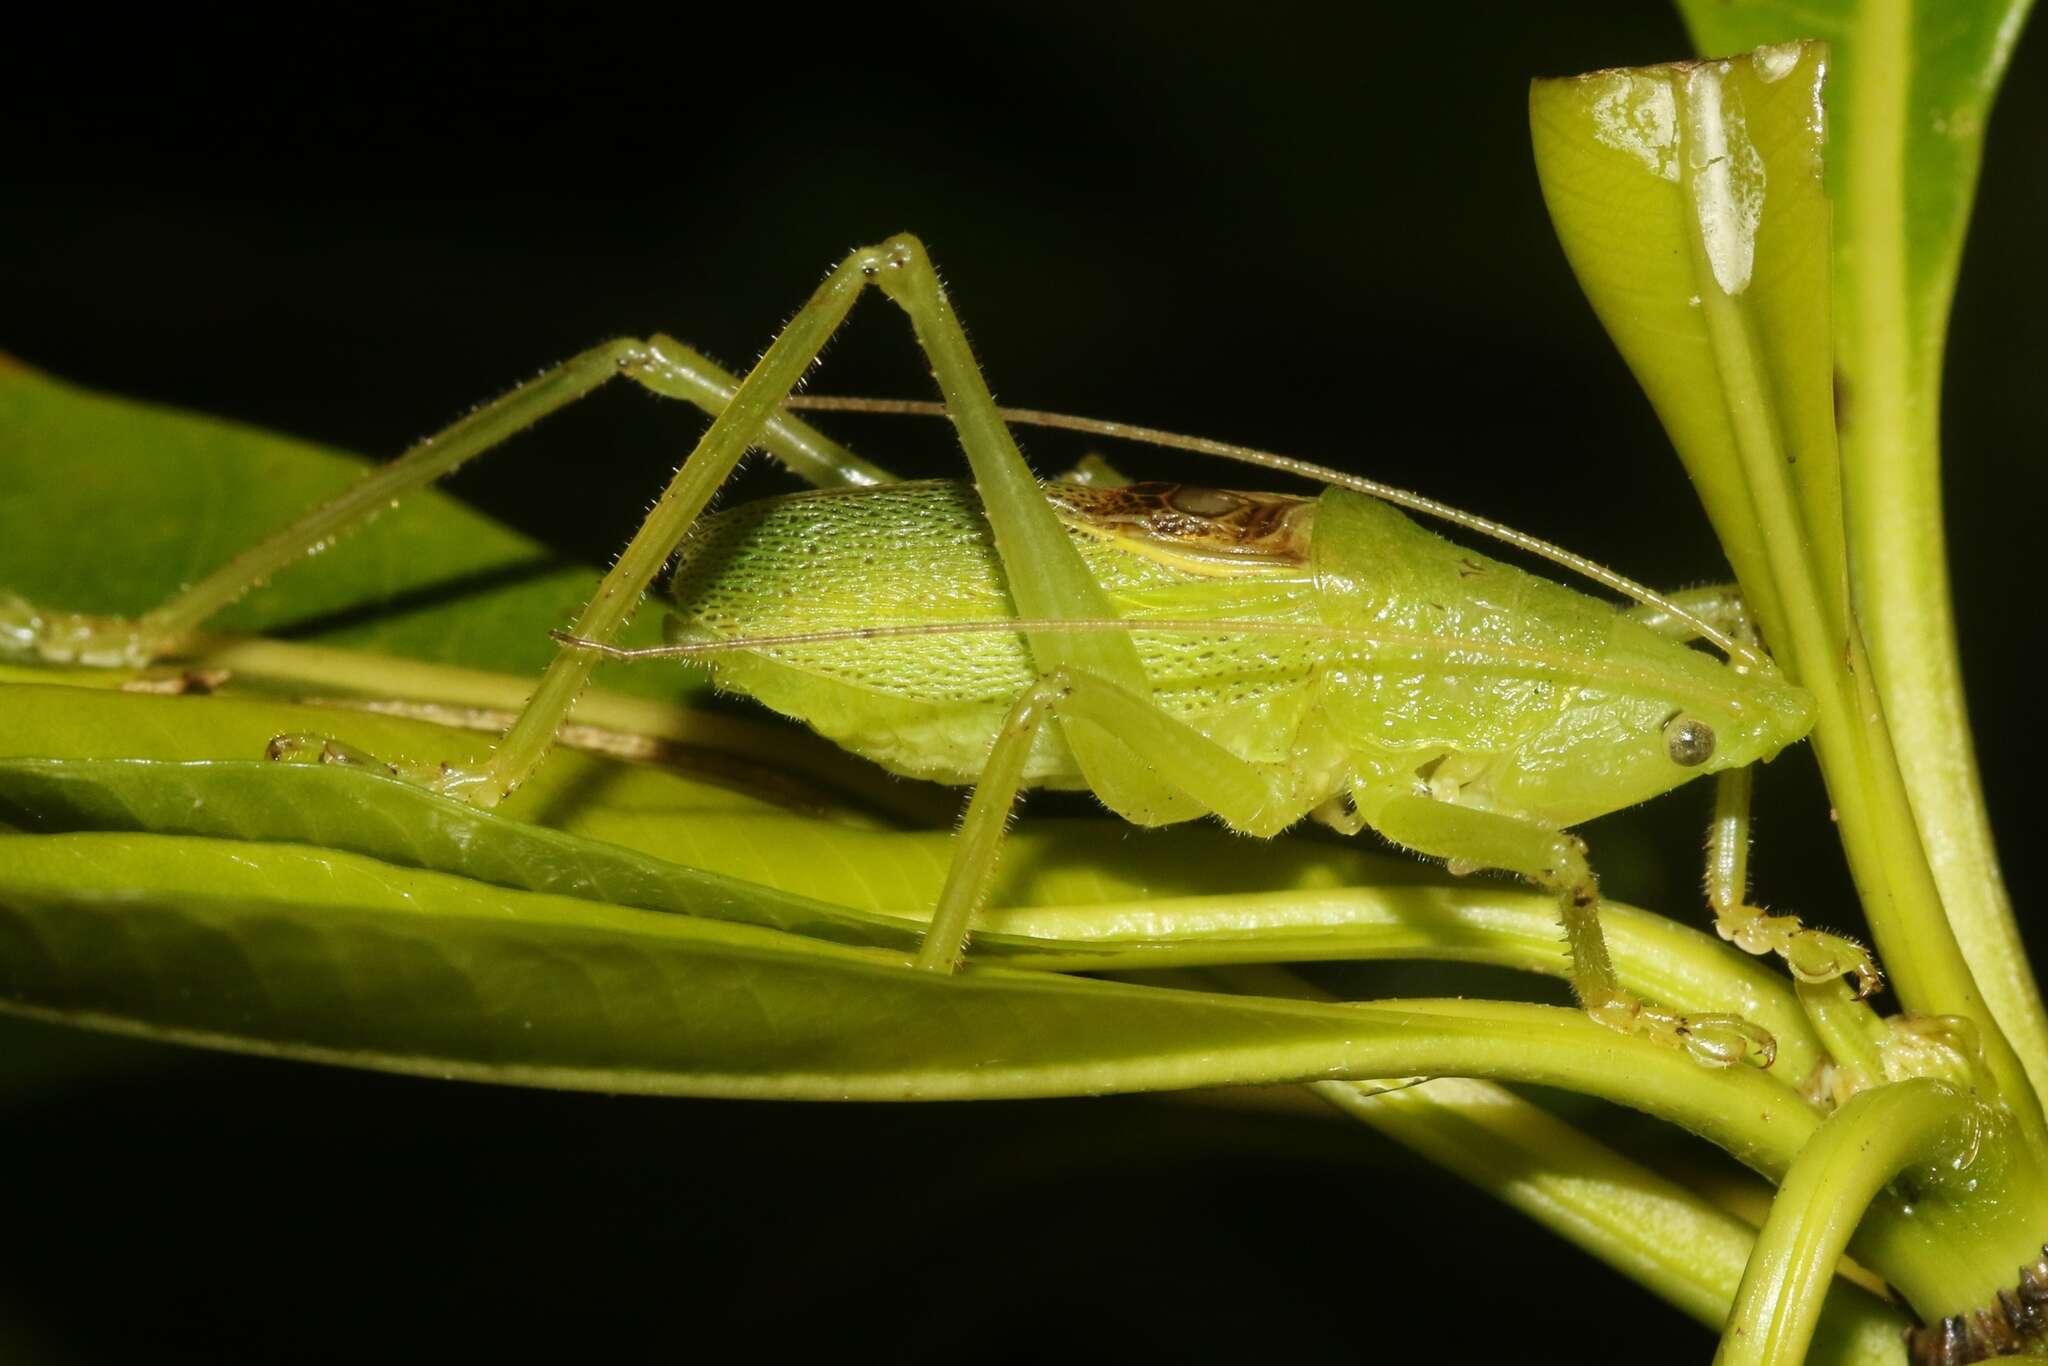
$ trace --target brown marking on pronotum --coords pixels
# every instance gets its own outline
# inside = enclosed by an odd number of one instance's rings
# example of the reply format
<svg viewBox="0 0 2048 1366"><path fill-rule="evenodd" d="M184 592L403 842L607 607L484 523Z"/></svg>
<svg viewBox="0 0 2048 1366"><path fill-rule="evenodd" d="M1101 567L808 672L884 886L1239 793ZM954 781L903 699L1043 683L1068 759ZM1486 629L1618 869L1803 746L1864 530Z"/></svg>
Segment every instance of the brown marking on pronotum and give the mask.
<svg viewBox="0 0 2048 1366"><path fill-rule="evenodd" d="M1067 484L1046 485L1046 495L1061 519L1076 529L1198 573L1225 574L1264 569L1298 569L1309 563L1314 503L1309 499L1285 494L1234 491L1174 482L1149 482L1110 487Z"/></svg>
<svg viewBox="0 0 2048 1366"><path fill-rule="evenodd" d="M1991 1303L1968 1312L1949 1315L1934 1324L1907 1328L1905 1338L1913 1366L1960 1366L2030 1352L2048 1343L2048 1245L2044 1245L2041 1259L2020 1269L2016 1286L1998 1290Z"/></svg>
<svg viewBox="0 0 2048 1366"><path fill-rule="evenodd" d="M1484 567L1469 557L1460 556L1458 560L1458 574L1460 578L1468 578L1478 576L1484 573Z"/></svg>

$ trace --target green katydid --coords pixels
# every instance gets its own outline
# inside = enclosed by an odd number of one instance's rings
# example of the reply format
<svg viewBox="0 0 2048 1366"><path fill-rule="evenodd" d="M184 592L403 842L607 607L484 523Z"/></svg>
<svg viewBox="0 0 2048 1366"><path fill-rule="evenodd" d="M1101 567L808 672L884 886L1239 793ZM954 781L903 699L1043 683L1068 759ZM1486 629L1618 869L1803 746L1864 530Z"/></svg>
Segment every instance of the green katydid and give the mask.
<svg viewBox="0 0 2048 1366"><path fill-rule="evenodd" d="M1638 999L1618 982L1599 927L1597 881L1571 826L1712 772L1723 777L1707 879L1721 934L1754 953L1780 953L1806 981L1854 974L1866 994L1878 978L1863 948L1745 903L1748 767L1803 737L1813 722L1810 698L1705 616L1742 628L1738 603L1721 594L1694 598L1696 611L1534 539L1452 512L1456 519L1589 574L1643 604L1631 614L1427 533L1382 498L1445 516L1440 505L1301 463L1196 441L1194 447L1312 475L1331 485L1316 499L1172 485L1038 484L1010 435L921 244L907 235L853 253L832 272L741 383L666 336L595 347L482 408L136 620L53 613L0 597L0 646L58 661L138 665L172 652L216 610L388 504L619 374L714 413L713 422L572 627L529 701L485 765L403 773L453 798L492 807L538 766L600 657L619 654L705 657L720 685L752 696L896 771L975 787L918 968L956 968L1021 787L1087 788L1120 817L1148 826L1213 815L1245 834L1271 835L1309 815L1347 833L1366 828L1458 869L1500 868L1558 894L1579 1002L1603 1024L1678 1044L1709 1065L1770 1061L1770 1036L1735 1015L1677 1016ZM791 392L868 284L903 306L938 380L975 482L900 484L792 416ZM698 520L742 455L758 445L822 488ZM623 652L609 644L681 544L672 646ZM274 757L374 763L318 736L274 741ZM1726 663L1688 645L1689 636L1719 644Z"/></svg>

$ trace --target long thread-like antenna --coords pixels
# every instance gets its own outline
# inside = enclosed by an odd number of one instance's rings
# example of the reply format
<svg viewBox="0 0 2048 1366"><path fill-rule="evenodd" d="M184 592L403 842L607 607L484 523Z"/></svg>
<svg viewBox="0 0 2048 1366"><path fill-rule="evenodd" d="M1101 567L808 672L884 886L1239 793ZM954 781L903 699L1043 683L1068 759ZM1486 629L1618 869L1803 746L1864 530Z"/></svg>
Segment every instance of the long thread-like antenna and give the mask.
<svg viewBox="0 0 2048 1366"><path fill-rule="evenodd" d="M1481 534L1563 567L1645 606L1653 607L1685 622L1732 661L1761 670L1772 668L1768 660L1651 588L1579 554L1519 530L1410 491L1289 456L1232 443L1131 424L1031 409L999 407L996 412L1009 423L1063 430L1208 455L1286 473L1365 495ZM950 417L943 402L844 396L801 395L789 397L784 406L790 409L896 415Z"/></svg>

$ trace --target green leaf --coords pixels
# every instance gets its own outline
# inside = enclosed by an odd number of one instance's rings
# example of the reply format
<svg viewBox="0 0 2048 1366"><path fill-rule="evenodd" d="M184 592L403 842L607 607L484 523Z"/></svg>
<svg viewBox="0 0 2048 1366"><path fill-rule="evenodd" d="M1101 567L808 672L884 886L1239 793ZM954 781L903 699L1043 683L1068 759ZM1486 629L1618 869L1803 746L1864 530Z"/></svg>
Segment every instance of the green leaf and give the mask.
<svg viewBox="0 0 2048 1366"><path fill-rule="evenodd" d="M1940 460L1940 390L1948 320L1993 100L2031 3L2023 0L1679 0L1700 50L1723 53L1801 37L1824 39L1831 46L1829 187L1836 207L1835 328L1840 423L1855 596L1887 718L1950 922L1993 1013L2030 1067L2036 1090L2048 1090L2048 1019L2002 880L1976 765L1957 652L1945 547Z"/></svg>
<svg viewBox="0 0 2048 1366"><path fill-rule="evenodd" d="M166 696L118 691L122 674L11 668L0 702L0 816L12 829L148 831L321 846L506 887L779 928L841 943L908 947L937 893L951 850L947 832L891 832L819 804L800 784L829 767L768 739L778 728L712 715L648 713L643 703L595 701L596 720L683 739L695 763L706 745L737 760L701 773L623 764L564 749L498 814L478 813L362 771L268 764L257 758L276 734L317 733L387 759L466 762L484 751L489 730L464 733L361 710L297 706L258 695ZM1545 898L1464 883L1452 890L1417 865L1322 841L1282 839L1247 861L1240 842L1207 825L1140 833L1112 820L1031 822L1009 842L980 946L987 954L1054 968L1352 957L1442 957L1558 972L1563 965ZM89 395L18 369L0 376L16 439L52 458L9 466L16 535L0 542L0 582L70 608L132 611L356 474L354 461L259 432ZM233 673L229 687L358 698L418 697L451 707L515 708L527 685L519 676L450 672L446 665L507 668L527 643L526 620L544 611L529 587L464 585L451 602L376 609L380 596L479 566L524 563L533 548L441 498L425 496L236 609L245 630L314 619L310 639L372 645L431 665L304 644L230 643L201 658ZM1689 1009L1743 1008L1779 1035L1790 1068L1808 1066L1815 1045L1781 980L1702 935L1624 910L1615 936L1623 970L1654 996ZM90 562L71 553L89 519L137 506L137 533ZM79 868L82 893L122 890L119 878ZM586 580L564 568L555 590L582 593ZM345 608L368 608L354 621L317 620ZM190 524L202 531L198 551L178 536Z"/></svg>
<svg viewBox="0 0 2048 1366"><path fill-rule="evenodd" d="M160 836L16 836L0 869L0 1002L25 1015L251 1051L443 1076L616 1091L793 1098L896 1099L1048 1095L1434 1073L1500 1076L1584 1090L1686 1124L1767 1174L1784 1168L1817 1117L1796 1093L1751 1068L1707 1072L1678 1050L1613 1033L1571 1009L1445 1000L1367 1008L1145 987L980 964L957 976L914 970L902 954L830 944L749 926L447 881L438 875L369 867L353 857L286 846ZM106 887L80 887L80 867L107 869Z"/></svg>
<svg viewBox="0 0 2048 1366"><path fill-rule="evenodd" d="M288 627L306 643L228 645L204 661L231 669L230 694L182 697L119 691L121 677L15 668L0 685L0 819L9 829L81 833L0 835L0 996L17 1012L133 1033L357 1065L547 1085L741 1095L1013 1095L1262 1081L1430 1064L1609 1090L1709 1133L1769 1169L1807 1118L1780 1078L1735 1077L1711 1120L1687 1064L1660 1086L1610 1064L1609 1039L1568 1013L1393 1012L1376 1022L1342 1006L1305 1021L1277 1003L1003 971L1002 961L1062 970L1307 958L1435 957L1561 971L1549 898L1441 877L1327 841L1281 840L1247 861L1240 842L1206 826L1137 834L1115 821L1035 822L1009 847L973 973L945 982L901 967L951 852L945 831L898 832L852 818L792 785L828 768L716 715L659 718L599 701L594 721L685 736L737 761L705 772L647 767L564 750L500 813L478 813L365 771L258 760L277 733L324 734L384 757L459 761L484 749L489 734L263 695L412 699L505 709L547 652L543 631L588 589L574 568L490 578L532 548L441 499L425 497L242 605L225 625L249 631ZM88 477L16 478L1 505L0 584L61 608L133 612L353 475L349 461L261 434L85 395L18 373L0 383L30 439ZM1684 1009L1740 1008L1780 1034L1783 1073L1805 1073L1819 1054L1783 983L1761 965L1661 918L1617 907L1612 937L1623 972ZM144 533L87 568L68 549L125 497L139 499ZM194 468L229 488L277 493L276 499L199 497ZM500 671L500 677L402 669L390 657ZM206 534L197 550L177 532L195 518Z"/></svg>
<svg viewBox="0 0 2048 1366"><path fill-rule="evenodd" d="M1837 320L1846 378L1845 432L1853 446L1859 428L1924 427L1932 438L1949 310L1974 196L1989 110L2032 0L1679 0L1678 5L1702 54L1722 54L1800 39L1823 39L1831 50L1827 104L1835 153L1829 160L1828 181L1837 213Z"/></svg>
<svg viewBox="0 0 2048 1366"><path fill-rule="evenodd" d="M1773 649L1797 678L1820 670L1847 616L1843 563L1841 511L1832 415L1828 289L1829 215L1822 183L1824 52L1817 47L1788 46L1729 61L1644 67L1534 83L1531 116L1538 169L1554 223L1579 282L1670 433ZM1818 598L1828 615L1812 624L1797 615Z"/></svg>
<svg viewBox="0 0 2048 1366"><path fill-rule="evenodd" d="M626 848L479 813L391 780L329 768L252 764L173 764L131 761L0 760L0 811L36 832L142 832L264 840L316 850L327 863L362 854L391 867L453 875L436 893L459 897L504 887L771 928L834 943L916 952L933 898L878 909L865 903L894 869L913 868L935 847L930 836L854 831L803 818L690 817L754 860L725 873L694 868ZM1389 882L1322 889L1218 892L1217 881L1189 872L1203 864L1201 842L1176 840L1168 896L1147 887L1122 900L1003 906L985 914L975 941L977 958L1054 971L1138 970L1213 964L1421 958L1480 963L1565 975L1570 963L1558 939L1552 899L1478 885ZM1681 1010L1708 1012L1734 1007L1777 1037L1779 1078L1790 1085L1822 1059L1818 1045L1782 979L1704 933L1625 905L1607 907L1610 948L1626 981ZM1110 830L1046 830L1018 854L1026 868L998 890L1031 895L1059 886L1056 864ZM819 864L852 866L859 875L807 894L775 886L789 861L767 857L768 850L803 846ZM116 861L73 867L86 887L122 885ZM944 863L909 884L936 883ZM325 886L295 896L318 904ZM1087 890L1104 891L1112 871Z"/></svg>
<svg viewBox="0 0 2048 1366"><path fill-rule="evenodd" d="M950 832L893 833L790 809L733 782L562 749L510 800L489 814L365 772L324 765L280 765L260 759L273 736L313 732L389 758L465 761L485 751L490 737L386 715L231 696L181 697L62 687L0 687L0 759L60 762L9 764L14 822L50 820L61 790L81 803L92 790L96 822L127 812L123 828L185 829L230 837L352 843L384 857L426 859L401 852L436 830L448 831L449 870L485 877L475 860L517 841L598 840L670 861L868 910L929 909L950 855ZM1051 828L1025 828L1006 854L998 894L1005 903L1068 904L1209 892L1259 891L1412 880L1428 875L1412 861L1379 857L1357 847L1307 840L1276 840L1261 860L1245 860L1242 842L1211 826L1190 826L1148 836L1108 819L1037 823ZM46 794L40 804L28 803L30 786ZM786 856L801 839L805 858Z"/></svg>

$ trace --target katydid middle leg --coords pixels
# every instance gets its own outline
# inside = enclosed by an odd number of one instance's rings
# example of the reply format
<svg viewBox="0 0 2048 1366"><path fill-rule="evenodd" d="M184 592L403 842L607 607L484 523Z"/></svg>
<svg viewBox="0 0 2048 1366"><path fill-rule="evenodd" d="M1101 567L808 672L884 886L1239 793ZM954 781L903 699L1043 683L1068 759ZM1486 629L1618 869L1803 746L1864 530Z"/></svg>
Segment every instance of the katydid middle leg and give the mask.
<svg viewBox="0 0 2048 1366"><path fill-rule="evenodd" d="M1021 788L1025 764L1034 740L1049 719L1059 720L1067 737L1094 734L1106 742L1099 753L1113 767L1138 770L1244 833L1270 837L1296 821L1307 807L1297 775L1285 765L1259 763L1241 758L1190 725L1163 712L1150 697L1138 695L1082 669L1059 666L1038 680L1013 706L995 738L956 838L947 877L916 962L920 968L951 971L962 961L973 916L985 900L993 881L999 845ZM1146 824L1147 811L1113 808L1127 818Z"/></svg>
<svg viewBox="0 0 2048 1366"><path fill-rule="evenodd" d="M1600 927L1598 883L1578 837L1504 814L1465 807L1437 799L1402 793L1360 803L1369 821L1386 838L1415 851L1468 864L1512 871L1557 894L1571 962L1570 983L1581 1007L1596 1020L1618 1030L1679 1044L1701 1062L1723 1067L1750 1059L1768 1067L1775 1054L1775 1041L1763 1029L1731 1014L1681 1015L1653 1007L1623 987L1614 968Z"/></svg>

